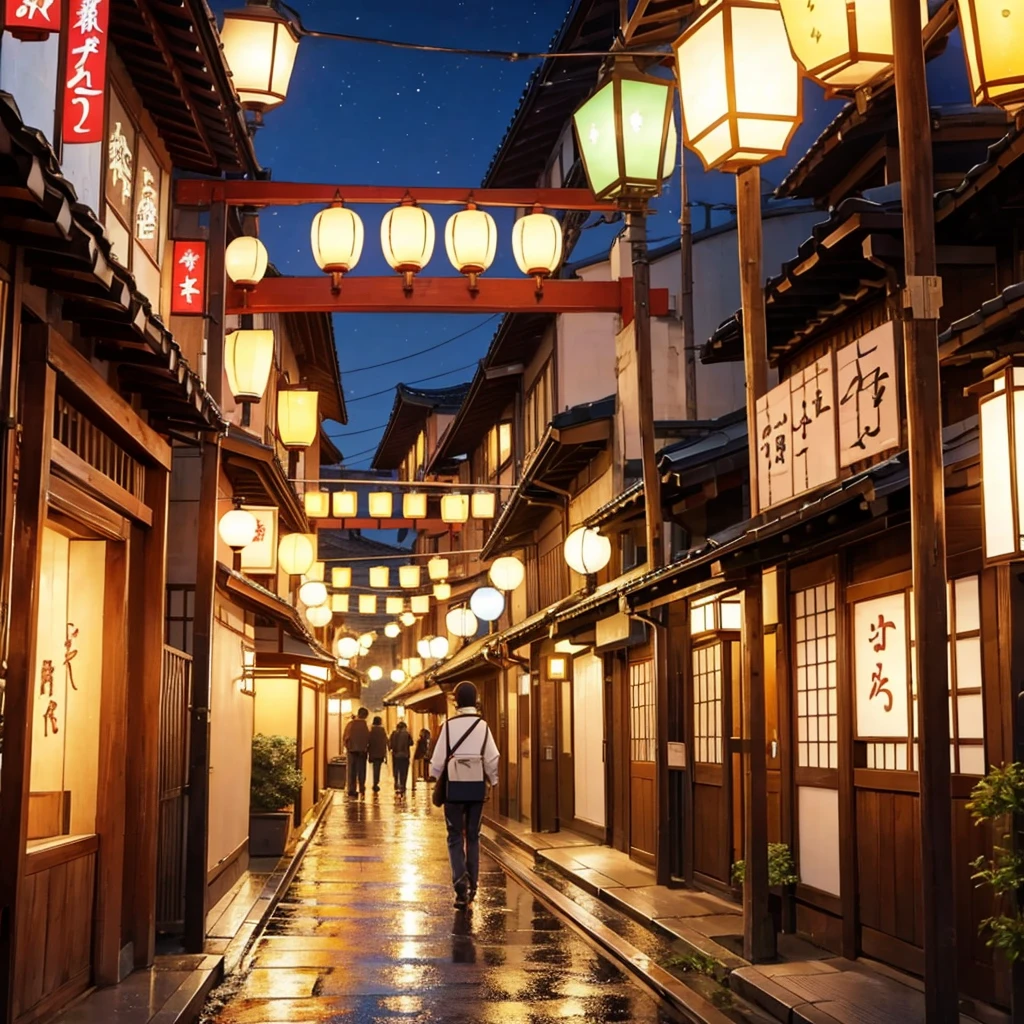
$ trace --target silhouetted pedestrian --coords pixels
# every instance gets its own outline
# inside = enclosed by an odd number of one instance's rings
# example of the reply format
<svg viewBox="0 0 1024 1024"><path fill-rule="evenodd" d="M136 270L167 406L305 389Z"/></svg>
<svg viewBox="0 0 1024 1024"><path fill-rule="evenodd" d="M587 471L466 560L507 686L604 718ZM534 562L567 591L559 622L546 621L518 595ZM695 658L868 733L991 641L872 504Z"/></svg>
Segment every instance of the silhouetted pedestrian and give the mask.
<svg viewBox="0 0 1024 1024"><path fill-rule="evenodd" d="M406 791L411 749L413 744L412 736L409 732L406 722L403 720L398 722L396 729L392 732L389 742L389 747L391 751L396 794L404 796Z"/></svg>
<svg viewBox="0 0 1024 1024"><path fill-rule="evenodd" d="M422 728L415 745L414 757L413 786L414 790L417 779L426 780L429 776L428 764L431 746L431 735L428 729Z"/></svg>
<svg viewBox="0 0 1024 1024"><path fill-rule="evenodd" d="M386 759L388 747L388 737L380 716L375 716L369 732L367 756L372 768L373 792L379 792L381 767Z"/></svg>
<svg viewBox="0 0 1024 1024"><path fill-rule="evenodd" d="M360 708L357 717L347 725L343 735L343 743L347 752L348 772L348 796L353 797L358 796L363 796L365 792L367 757L369 742L369 729L367 722L368 712L366 708Z"/></svg>

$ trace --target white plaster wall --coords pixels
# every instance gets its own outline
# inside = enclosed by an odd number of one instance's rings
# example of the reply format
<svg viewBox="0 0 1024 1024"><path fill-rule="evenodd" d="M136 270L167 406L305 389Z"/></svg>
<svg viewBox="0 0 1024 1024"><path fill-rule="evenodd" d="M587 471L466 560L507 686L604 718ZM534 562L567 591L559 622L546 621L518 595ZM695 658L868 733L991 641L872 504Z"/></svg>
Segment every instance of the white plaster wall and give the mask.
<svg viewBox="0 0 1024 1024"><path fill-rule="evenodd" d="M59 35L54 33L47 40L38 42L22 42L4 32L0 41L0 88L14 97L25 124L39 130L53 143L59 49Z"/></svg>
<svg viewBox="0 0 1024 1024"><path fill-rule="evenodd" d="M615 331L617 318L615 314L589 313L561 315L557 322L558 352L558 377L554 408L556 413L581 404L596 401L615 393Z"/></svg>

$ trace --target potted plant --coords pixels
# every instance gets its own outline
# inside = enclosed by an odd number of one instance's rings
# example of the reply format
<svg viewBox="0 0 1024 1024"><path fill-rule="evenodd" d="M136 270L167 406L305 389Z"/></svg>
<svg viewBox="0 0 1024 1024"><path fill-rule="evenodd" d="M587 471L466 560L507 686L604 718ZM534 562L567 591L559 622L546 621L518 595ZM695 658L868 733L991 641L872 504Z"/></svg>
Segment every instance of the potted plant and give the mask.
<svg viewBox="0 0 1024 1024"><path fill-rule="evenodd" d="M769 894L769 908L772 914L776 931L787 933L795 931L795 923L792 919L792 900L787 898L799 879L789 845L782 843L768 843L768 864L769 886L776 891ZM745 861L741 860L734 863L732 867L732 882L735 887L741 888L745 878Z"/></svg>
<svg viewBox="0 0 1024 1024"><path fill-rule="evenodd" d="M258 734L253 737L250 810L249 854L256 857L283 855L291 832L292 814L291 808L303 783L303 774L296 766L296 740L279 735L273 736Z"/></svg>

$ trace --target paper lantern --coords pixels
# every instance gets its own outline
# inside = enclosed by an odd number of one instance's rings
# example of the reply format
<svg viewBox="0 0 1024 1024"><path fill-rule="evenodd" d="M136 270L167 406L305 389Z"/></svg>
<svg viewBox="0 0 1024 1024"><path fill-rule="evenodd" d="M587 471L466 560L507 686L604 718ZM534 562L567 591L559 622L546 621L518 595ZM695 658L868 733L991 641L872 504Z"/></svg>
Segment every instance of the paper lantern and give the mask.
<svg viewBox="0 0 1024 1024"><path fill-rule="evenodd" d="M400 615L404 609L404 600L400 597L392 597L390 596L386 598L385 605L386 614L391 615Z"/></svg>
<svg viewBox="0 0 1024 1024"><path fill-rule="evenodd" d="M562 681L568 679L568 666L569 660L566 656L557 654L549 656L546 660L546 665L547 669L546 674L548 679L556 681Z"/></svg>
<svg viewBox="0 0 1024 1024"><path fill-rule="evenodd" d="M392 639L396 638L400 635L401 627L397 622L388 622L384 628L384 633L387 638Z"/></svg>
<svg viewBox="0 0 1024 1024"><path fill-rule="evenodd" d="M478 621L472 611L466 607L460 607L449 611L446 617L446 625L448 632L457 637L467 638L475 635L478 629Z"/></svg>
<svg viewBox="0 0 1024 1024"><path fill-rule="evenodd" d="M441 601L446 601L450 599L452 590L451 585L445 582L440 582L433 585L433 595L436 600Z"/></svg>
<svg viewBox="0 0 1024 1024"><path fill-rule="evenodd" d="M389 567L385 566L374 566L369 569L369 583L370 587L378 589L386 589L389 585Z"/></svg>
<svg viewBox="0 0 1024 1024"><path fill-rule="evenodd" d="M496 496L494 491L477 491L472 494L471 499L471 514L473 518L489 520L494 518L496 507Z"/></svg>
<svg viewBox="0 0 1024 1024"><path fill-rule="evenodd" d="M282 571L290 575L301 575L307 572L316 559L316 538L314 534L291 533L282 538L279 545L278 553L279 565Z"/></svg>
<svg viewBox="0 0 1024 1024"><path fill-rule="evenodd" d="M413 595L410 600L410 604L411 612L415 615L425 615L429 613L430 609L430 595Z"/></svg>
<svg viewBox="0 0 1024 1024"><path fill-rule="evenodd" d="M347 589L351 587L352 583L352 571L351 567L343 566L333 567L331 571L331 586L337 589Z"/></svg>
<svg viewBox="0 0 1024 1024"><path fill-rule="evenodd" d="M361 594L359 597L359 614L366 615L374 615L377 611L377 599L376 595Z"/></svg>
<svg viewBox="0 0 1024 1024"><path fill-rule="evenodd" d="M315 561L311 567L302 576L302 583L310 581L324 582L326 569L324 561Z"/></svg>
<svg viewBox="0 0 1024 1024"><path fill-rule="evenodd" d="M383 519L391 518L393 507L393 496L391 492L382 491L380 492L370 492L368 496L368 507L369 515L374 518Z"/></svg>
<svg viewBox="0 0 1024 1024"><path fill-rule="evenodd" d="M427 565L429 579L433 581L445 580L449 575L449 562L447 558L435 557L429 560Z"/></svg>
<svg viewBox="0 0 1024 1024"><path fill-rule="evenodd" d="M390 678L392 683L400 684L406 681L406 673L400 668L396 668L390 671Z"/></svg>
<svg viewBox="0 0 1024 1024"><path fill-rule="evenodd" d="M304 449L313 444L316 439L319 428L318 404L319 394L315 391L299 388L283 389L278 392L278 435L283 445L290 450Z"/></svg>
<svg viewBox="0 0 1024 1024"><path fill-rule="evenodd" d="M330 501L331 497L329 493L324 491L308 491L304 493L304 506L307 517L315 519L320 518L327 518L330 513Z"/></svg>
<svg viewBox="0 0 1024 1024"><path fill-rule="evenodd" d="M264 396L273 362L275 339L273 330L258 330L244 329L231 332L225 338L224 360L229 389L238 404L257 402Z"/></svg>
<svg viewBox="0 0 1024 1024"><path fill-rule="evenodd" d="M343 206L342 201L336 201L329 207L317 213L311 225L311 245L315 262L321 270L332 275L332 293L340 293L342 276L358 265L364 242L364 228L361 218L351 210Z"/></svg>
<svg viewBox="0 0 1024 1024"><path fill-rule="evenodd" d="M426 659L430 657L430 637L423 637L417 641L417 650L421 658Z"/></svg>
<svg viewBox="0 0 1024 1024"><path fill-rule="evenodd" d="M493 217L470 202L466 209L453 214L446 223L445 242L448 258L455 269L468 277L471 290L477 288L477 276L485 271L492 265L496 252L497 228Z"/></svg>
<svg viewBox="0 0 1024 1024"><path fill-rule="evenodd" d="M335 645L335 651L338 656L347 660L351 660L357 657L359 653L359 644L357 638L350 636L342 636L337 641Z"/></svg>
<svg viewBox="0 0 1024 1024"><path fill-rule="evenodd" d="M332 501L333 517L341 519L355 518L358 514L358 494L354 491L340 491L332 493Z"/></svg>
<svg viewBox="0 0 1024 1024"><path fill-rule="evenodd" d="M330 608L327 604L322 604L305 608L305 616L310 625L316 628L321 628L327 626L332 620L333 614Z"/></svg>
<svg viewBox="0 0 1024 1024"><path fill-rule="evenodd" d="M1020 560L1024 551L1024 367L1011 360L1002 360L989 368L981 385L989 390L979 401L981 453L982 515L985 560L990 563Z"/></svg>
<svg viewBox="0 0 1024 1024"><path fill-rule="evenodd" d="M242 9L225 12L220 37L225 61L231 72L231 79L243 106L261 113L285 101L299 43L299 35L294 25L270 4L248 4Z"/></svg>
<svg viewBox="0 0 1024 1024"><path fill-rule="evenodd" d="M330 600L332 612L345 614L349 612L349 594L332 594Z"/></svg>
<svg viewBox="0 0 1024 1024"><path fill-rule="evenodd" d="M422 519L427 517L427 494L420 492L409 492L403 495L403 517L407 519Z"/></svg>
<svg viewBox="0 0 1024 1024"><path fill-rule="evenodd" d="M1015 115L1024 105L1024 61L1020 58L1024 50L1024 11L1019 0L1013 3L1008 0L956 0L969 79L975 104L992 103Z"/></svg>
<svg viewBox="0 0 1024 1024"><path fill-rule="evenodd" d="M429 649L429 656L435 659L439 660L447 657L450 647L448 638L440 636L435 636L430 638L428 643Z"/></svg>
<svg viewBox="0 0 1024 1024"><path fill-rule="evenodd" d="M244 290L251 290L261 282L267 270L269 258L266 248L258 238L253 236L239 236L232 240L225 249L225 273L230 280Z"/></svg>
<svg viewBox="0 0 1024 1024"><path fill-rule="evenodd" d="M538 205L531 213L519 218L513 226L512 239L513 254L521 271L535 279L539 291L544 279L555 273L562 258L563 250L563 237L561 224L556 218L543 212Z"/></svg>
<svg viewBox="0 0 1024 1024"><path fill-rule="evenodd" d="M486 622L496 621L504 611L505 602L504 595L497 589L490 587L481 587L474 591L470 599L470 609L479 620Z"/></svg>
<svg viewBox="0 0 1024 1024"><path fill-rule="evenodd" d="M465 523L469 517L469 495L456 492L441 496L441 519L447 523Z"/></svg>
<svg viewBox="0 0 1024 1024"><path fill-rule="evenodd" d="M375 638L375 634L372 632L367 632L358 636L358 641L361 649L365 651L369 650L373 645Z"/></svg>
<svg viewBox="0 0 1024 1024"><path fill-rule="evenodd" d="M225 513L220 519L218 525L218 532L221 539L226 545L234 551L240 551L254 541L259 525L257 517L252 513L240 507L236 507Z"/></svg>
<svg viewBox="0 0 1024 1024"><path fill-rule="evenodd" d="M301 602L308 607L313 607L325 604L328 599L328 594L326 586L322 582L314 581L310 581L303 584L299 589L298 595Z"/></svg>
<svg viewBox="0 0 1024 1024"><path fill-rule="evenodd" d="M367 668L367 675L371 682L379 681L383 676L383 669L379 666L375 665Z"/></svg>
<svg viewBox="0 0 1024 1024"><path fill-rule="evenodd" d="M415 588L419 586L421 573L419 564L408 564L399 567L399 580L401 588Z"/></svg>
<svg viewBox="0 0 1024 1024"><path fill-rule="evenodd" d="M405 611L401 613L399 620L402 626L409 627L415 624L416 620L416 615L410 611Z"/></svg>
<svg viewBox="0 0 1024 1024"><path fill-rule="evenodd" d="M565 560L569 567L579 574L585 576L599 572L608 565L611 557L611 542L596 530L588 527L579 527L567 536L563 551Z"/></svg>
<svg viewBox="0 0 1024 1024"><path fill-rule="evenodd" d="M418 657L403 658L403 667L405 671L410 678L417 676L423 671L423 659Z"/></svg>
<svg viewBox="0 0 1024 1024"><path fill-rule="evenodd" d="M411 289L414 275L422 270L432 256L435 240L435 230L433 220L429 213L415 204L411 198L406 198L401 205L386 212L381 224L381 244L384 258L392 268L403 275L405 288Z"/></svg>
<svg viewBox="0 0 1024 1024"><path fill-rule="evenodd" d="M777 0L714 0L674 43L686 145L699 155L706 170L734 171L759 164L783 155L801 120L800 70L792 53Z"/></svg>
<svg viewBox="0 0 1024 1024"><path fill-rule="evenodd" d="M515 591L525 580L525 567L522 561L514 556L504 556L495 560L491 566L488 574L491 582L498 590L508 592Z"/></svg>

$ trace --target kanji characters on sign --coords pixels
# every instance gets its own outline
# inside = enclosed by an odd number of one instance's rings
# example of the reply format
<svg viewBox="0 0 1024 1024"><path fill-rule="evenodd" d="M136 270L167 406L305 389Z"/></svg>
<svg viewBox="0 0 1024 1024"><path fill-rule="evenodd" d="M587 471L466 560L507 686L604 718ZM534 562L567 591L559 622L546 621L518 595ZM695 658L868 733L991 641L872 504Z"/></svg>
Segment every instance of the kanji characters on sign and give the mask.
<svg viewBox="0 0 1024 1024"><path fill-rule="evenodd" d="M67 49L63 109L62 136L64 143L95 143L103 140L107 52L107 24L110 0L73 0L71 8L71 22L67 34Z"/></svg>
<svg viewBox="0 0 1024 1024"><path fill-rule="evenodd" d="M857 729L857 736L862 739L906 738L908 734L908 660L910 639L907 628L906 593L900 592L854 604L854 659Z"/></svg>
<svg viewBox="0 0 1024 1024"><path fill-rule="evenodd" d="M201 315L205 314L206 288L206 243L202 241L188 241L178 240L174 242L172 274L172 313L178 315Z"/></svg>
<svg viewBox="0 0 1024 1024"><path fill-rule="evenodd" d="M899 445L899 413L894 325L890 322L871 331L837 353L837 392L839 407L839 457L841 466L849 466Z"/></svg>
<svg viewBox="0 0 1024 1024"><path fill-rule="evenodd" d="M61 26L61 4L55 0L5 0L4 28L17 38L26 41L36 41L44 39L50 34L59 31Z"/></svg>

